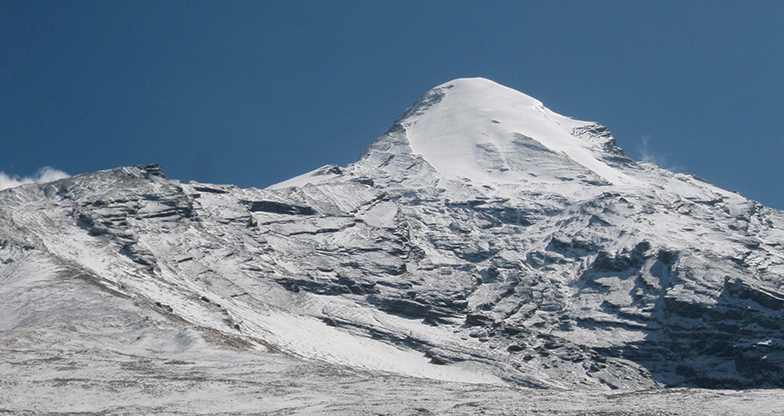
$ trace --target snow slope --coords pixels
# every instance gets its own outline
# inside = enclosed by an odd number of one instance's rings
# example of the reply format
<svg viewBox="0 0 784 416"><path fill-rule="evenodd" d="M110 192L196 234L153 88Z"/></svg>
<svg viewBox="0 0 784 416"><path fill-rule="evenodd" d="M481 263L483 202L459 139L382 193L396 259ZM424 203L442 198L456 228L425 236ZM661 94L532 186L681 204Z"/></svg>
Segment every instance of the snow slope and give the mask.
<svg viewBox="0 0 784 416"><path fill-rule="evenodd" d="M426 97L425 103L399 122L405 130L412 152L420 155L439 172L460 177L466 177L475 182L488 183L500 182L521 183L544 177L560 183L564 180L554 177L568 168L585 170L614 185L639 184L635 180L599 160L606 143L577 140L573 135L576 130L589 128L594 124L574 120L557 114L544 107L542 103L526 95L484 79L466 79L456 81L437 87ZM538 162L550 162L556 165L544 166Z"/></svg>

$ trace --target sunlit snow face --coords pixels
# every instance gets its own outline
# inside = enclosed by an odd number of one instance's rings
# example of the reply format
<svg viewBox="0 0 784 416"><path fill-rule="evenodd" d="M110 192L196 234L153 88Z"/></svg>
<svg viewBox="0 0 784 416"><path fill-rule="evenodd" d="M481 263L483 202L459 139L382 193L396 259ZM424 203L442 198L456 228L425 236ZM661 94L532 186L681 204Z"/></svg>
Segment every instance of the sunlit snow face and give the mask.
<svg viewBox="0 0 784 416"><path fill-rule="evenodd" d="M412 153L419 155L441 173L467 178L478 183L562 183L566 182L621 185L635 183L633 179L599 160L597 156L601 151L597 143L574 135L575 130L592 124L561 116L545 108L542 103L526 95L483 78L455 80L434 89L420 101L421 110L411 109L400 122ZM438 99L427 99L431 95Z"/></svg>

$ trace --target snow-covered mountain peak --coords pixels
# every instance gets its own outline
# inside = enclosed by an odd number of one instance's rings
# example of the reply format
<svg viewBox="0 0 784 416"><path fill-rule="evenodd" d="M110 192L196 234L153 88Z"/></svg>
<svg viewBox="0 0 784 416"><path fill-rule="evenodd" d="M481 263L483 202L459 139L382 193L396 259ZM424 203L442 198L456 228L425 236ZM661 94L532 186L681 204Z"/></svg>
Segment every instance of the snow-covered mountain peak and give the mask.
<svg viewBox="0 0 784 416"><path fill-rule="evenodd" d="M303 378L301 368L333 369L340 390L352 369L374 389L395 375L406 377L407 390L435 384L420 379L566 389L649 389L660 385L745 388L784 387L784 212L772 210L691 176L632 161L622 153L605 127L556 115L531 97L484 79L459 79L429 90L351 165L329 165L265 189L168 180L157 165L125 167L0 191L0 346L0 362L10 363L0 375L27 374L23 383L11 382L11 394L39 398L48 384L58 393L99 373L113 399L117 380L169 385L183 371L199 379L210 373L239 386L225 368L236 368L248 377ZM275 364L247 371L246 364L275 358ZM228 367L211 360L217 354L234 357ZM82 368L62 365L73 358Z"/></svg>
<svg viewBox="0 0 784 416"><path fill-rule="evenodd" d="M409 175L408 168L417 161L424 162L443 176L466 178L475 183L489 184L496 183L528 184L532 187L571 184L580 189L586 185L639 185L639 181L630 177L608 160L627 159L607 130L598 124L568 118L549 110L539 101L527 95L483 78L453 80L429 91L399 117L392 127L366 150L359 160L384 169L394 175ZM391 163L392 159L402 157L406 163ZM390 172L402 168L403 172Z"/></svg>

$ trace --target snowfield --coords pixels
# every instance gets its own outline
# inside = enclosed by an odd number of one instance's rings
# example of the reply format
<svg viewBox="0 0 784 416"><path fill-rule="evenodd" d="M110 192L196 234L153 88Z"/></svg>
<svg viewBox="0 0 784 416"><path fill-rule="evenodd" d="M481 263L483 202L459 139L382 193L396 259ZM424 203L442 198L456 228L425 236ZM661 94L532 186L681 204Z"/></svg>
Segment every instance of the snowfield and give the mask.
<svg viewBox="0 0 784 416"><path fill-rule="evenodd" d="M555 114L535 99L485 79L458 79L428 91L350 166L329 165L265 189L170 181L156 165L119 168L0 191L0 412L15 414L498 414L772 414L784 400L784 214L690 176L628 159L605 127Z"/></svg>

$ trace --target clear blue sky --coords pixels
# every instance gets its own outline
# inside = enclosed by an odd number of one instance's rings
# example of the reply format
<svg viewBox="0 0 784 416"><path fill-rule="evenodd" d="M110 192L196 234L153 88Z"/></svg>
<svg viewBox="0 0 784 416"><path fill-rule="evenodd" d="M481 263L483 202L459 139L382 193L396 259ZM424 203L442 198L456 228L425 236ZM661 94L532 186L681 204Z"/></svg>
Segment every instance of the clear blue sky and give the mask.
<svg viewBox="0 0 784 416"><path fill-rule="evenodd" d="M0 3L0 172L27 177L46 165L74 174L136 164L159 163L170 178L263 187L327 164L351 163L417 97L434 86L458 77L483 76L531 95L558 113L607 125L630 157L654 159L663 167L694 174L770 206L784 210L784 32L784 1L509 1L356 1L232 1L4 1Z"/></svg>

